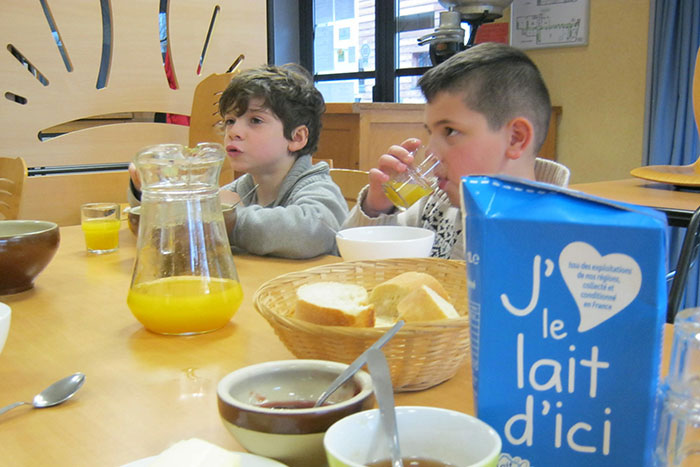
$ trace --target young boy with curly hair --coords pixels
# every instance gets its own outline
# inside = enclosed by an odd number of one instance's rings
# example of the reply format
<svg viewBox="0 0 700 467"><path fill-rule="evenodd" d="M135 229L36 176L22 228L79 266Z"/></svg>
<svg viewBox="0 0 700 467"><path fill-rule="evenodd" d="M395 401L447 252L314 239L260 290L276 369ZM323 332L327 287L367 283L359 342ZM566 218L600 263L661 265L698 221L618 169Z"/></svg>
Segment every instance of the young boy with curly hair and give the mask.
<svg viewBox="0 0 700 467"><path fill-rule="evenodd" d="M312 166L311 154L316 151L321 129L321 117L325 109L323 97L304 70L292 65L279 66L268 65L244 71L234 77L221 96L219 107L224 120L224 145L234 171L246 173L221 189L222 201L233 202L250 192L257 184L258 188L237 207L236 222L229 235L232 245L254 254L296 258L305 258L335 252L335 230L339 229L348 212L347 204L339 188L331 179L328 165L323 161Z"/></svg>
<svg viewBox="0 0 700 467"><path fill-rule="evenodd" d="M242 71L234 76L220 98L219 107L223 120L224 146L234 172L244 174L220 189L220 200L229 203L241 202L236 209L235 224L226 226L232 247L248 253L291 258L307 258L336 252L335 231L339 229L348 212L347 204L339 188L331 179L328 165L324 161L313 165L311 156L317 149L321 128L321 117L325 109L324 99L303 68L292 64L280 66L268 65ZM135 170L132 169L132 190L139 188Z"/></svg>

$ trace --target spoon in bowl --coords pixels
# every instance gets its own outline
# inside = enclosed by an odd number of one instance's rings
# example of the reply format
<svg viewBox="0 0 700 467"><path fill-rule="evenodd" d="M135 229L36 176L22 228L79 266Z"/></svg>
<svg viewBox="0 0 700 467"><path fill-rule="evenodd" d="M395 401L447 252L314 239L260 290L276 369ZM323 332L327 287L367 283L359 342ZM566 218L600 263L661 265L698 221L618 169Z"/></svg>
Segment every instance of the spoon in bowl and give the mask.
<svg viewBox="0 0 700 467"><path fill-rule="evenodd" d="M44 408L54 406L63 403L75 394L83 384L85 380L85 375L79 372L62 379L54 383L35 396L32 402L16 402L7 406L0 408L0 415L16 407L27 404L31 404L36 408Z"/></svg>
<svg viewBox="0 0 700 467"><path fill-rule="evenodd" d="M401 456L398 434L394 397L389 368L385 357L381 350L377 349L369 349L367 357L367 362L379 408L381 425L390 443L391 467L403 467L403 462Z"/></svg>
<svg viewBox="0 0 700 467"><path fill-rule="evenodd" d="M253 188L247 192L242 196L240 198L237 202L233 204L232 208L234 208L250 195L256 191L259 186L259 184L255 184Z"/></svg>
<svg viewBox="0 0 700 467"><path fill-rule="evenodd" d="M405 323L403 320L399 320L373 344L352 362L329 386L319 397L313 407L320 407L328 398L328 397L347 381L363 366L367 363L367 356L369 351L373 349L381 349L398 331Z"/></svg>

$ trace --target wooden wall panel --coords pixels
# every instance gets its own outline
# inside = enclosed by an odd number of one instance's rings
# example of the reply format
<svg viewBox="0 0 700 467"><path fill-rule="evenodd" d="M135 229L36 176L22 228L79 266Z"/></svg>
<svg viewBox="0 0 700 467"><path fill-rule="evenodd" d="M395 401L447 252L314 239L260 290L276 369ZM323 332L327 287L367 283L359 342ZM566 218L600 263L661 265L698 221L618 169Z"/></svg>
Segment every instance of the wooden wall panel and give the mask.
<svg viewBox="0 0 700 467"><path fill-rule="evenodd" d="M360 137L359 132L359 120L356 115L349 113L337 114L328 112L324 115L323 122L323 126L318 148L315 158L333 159L334 163L334 167L356 169L360 166L357 156L359 152Z"/></svg>
<svg viewBox="0 0 700 467"><path fill-rule="evenodd" d="M166 142L187 144L187 127L132 120L74 131L56 138L40 140L39 132L56 127L70 128L71 121L111 114L145 114L157 112L189 115L195 86L209 74L225 72L241 53L246 56L239 69L259 66L267 61L266 35L259 32L266 30L266 2L242 0L191 0L169 3L169 42L178 88L173 90L168 84L161 55L158 16L160 0L111 0L111 58L106 86L98 90L97 83L103 47L102 13L99 0L64 0L47 2L72 66L72 70L67 70L39 1L3 0L0 4L0 37L4 46L0 53L0 155L24 157L28 167L59 166L101 163L120 163L130 161L140 147ZM20 215L45 219L54 217L62 222L78 209L75 205L67 205L65 213L57 211L58 205L48 206L47 193L33 192L45 186L50 190L55 184L75 193L64 196L66 203L82 201L82 187L75 187L72 183L84 183L95 188L95 198L111 192L98 186L105 175L99 173L93 181L88 174L80 174L69 183L29 180L24 196L40 204L25 208ZM200 60L214 11L217 12L204 59L199 68ZM9 53L10 45L20 52L31 66ZM30 70L37 70L49 82L43 85ZM27 102L20 103L8 98L13 94L22 96Z"/></svg>

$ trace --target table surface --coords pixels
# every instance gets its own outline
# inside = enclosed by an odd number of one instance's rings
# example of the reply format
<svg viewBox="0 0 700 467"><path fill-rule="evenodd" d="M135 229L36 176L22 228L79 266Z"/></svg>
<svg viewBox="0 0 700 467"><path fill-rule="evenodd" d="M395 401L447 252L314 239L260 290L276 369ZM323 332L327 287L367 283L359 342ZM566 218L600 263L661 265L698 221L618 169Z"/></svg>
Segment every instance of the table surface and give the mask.
<svg viewBox="0 0 700 467"><path fill-rule="evenodd" d="M80 226L61 227L61 242L57 255L37 279L33 289L19 294L0 296L0 300L12 306L12 323L8 339L0 358L0 406L21 400L28 401L52 382L78 371L86 373L86 382L74 398L59 406L43 409L22 406L0 416L0 464L10 458L13 465L94 465L117 466L157 454L174 442L193 437L201 438L231 450L243 450L220 422L216 404L216 383L226 374L240 367L261 362L295 358L275 336L273 329L252 306L252 295L262 283L281 274L339 261L337 257L329 256L308 260L290 260L236 255L235 262L245 296L239 311L225 327L213 333L184 337L162 336L146 331L132 315L125 303L136 253L135 239L124 223L120 235L120 248L117 252L100 256L87 256ZM397 404L443 407L473 414L471 371L466 359L456 376L441 385L420 392L395 394Z"/></svg>
<svg viewBox="0 0 700 467"><path fill-rule="evenodd" d="M636 178L576 184L571 185L572 189L598 196L624 202L652 207L662 210L674 210L692 212L700 206L700 191L683 188L678 188L668 184L654 182Z"/></svg>

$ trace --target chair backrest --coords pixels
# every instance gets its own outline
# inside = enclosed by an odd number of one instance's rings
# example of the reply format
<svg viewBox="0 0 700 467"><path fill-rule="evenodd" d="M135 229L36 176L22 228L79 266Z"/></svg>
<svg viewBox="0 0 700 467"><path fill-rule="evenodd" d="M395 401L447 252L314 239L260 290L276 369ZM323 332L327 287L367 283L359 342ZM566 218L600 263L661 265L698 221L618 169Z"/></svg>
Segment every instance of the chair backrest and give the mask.
<svg viewBox="0 0 700 467"><path fill-rule="evenodd" d="M330 172L331 177L335 183L339 186L349 208L354 207L357 202L358 196L359 193L364 186L368 184L368 172L350 169L331 169Z"/></svg>
<svg viewBox="0 0 700 467"><path fill-rule="evenodd" d="M223 132L221 126L222 119L219 110L219 100L223 91L238 71L219 74L211 74L200 82L195 88L192 101L191 116L189 132L189 146L192 147L201 142L223 142Z"/></svg>
<svg viewBox="0 0 700 467"><path fill-rule="evenodd" d="M312 158L312 163L315 164L319 162L326 162L331 170L332 169L334 168L334 163L333 159L317 158Z"/></svg>
<svg viewBox="0 0 700 467"><path fill-rule="evenodd" d="M27 174L27 169L24 161L21 157L13 158L0 157L0 220L17 219L19 212L24 181Z"/></svg>
<svg viewBox="0 0 700 467"><path fill-rule="evenodd" d="M570 178L570 171L568 167L558 162L547 159L537 157L535 161L535 176L537 181L548 183L564 187L568 186Z"/></svg>
<svg viewBox="0 0 700 467"><path fill-rule="evenodd" d="M191 110L188 143L191 148L202 142L214 142L223 143L223 136L222 120L219 108L219 102L221 95L235 74L239 73L240 69L225 73L209 75L198 84L194 91ZM218 183L222 186L232 181L235 177L234 171L228 162L225 160ZM236 61L234 67L238 65L244 56L240 56Z"/></svg>

